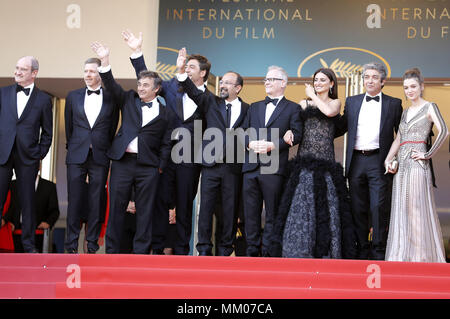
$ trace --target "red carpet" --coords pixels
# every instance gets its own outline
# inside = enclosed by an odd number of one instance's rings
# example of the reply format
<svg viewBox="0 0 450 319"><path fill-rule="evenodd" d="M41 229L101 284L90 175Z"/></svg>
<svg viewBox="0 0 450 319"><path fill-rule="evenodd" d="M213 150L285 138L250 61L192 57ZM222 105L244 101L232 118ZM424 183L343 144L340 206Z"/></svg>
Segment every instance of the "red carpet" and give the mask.
<svg viewBox="0 0 450 319"><path fill-rule="evenodd" d="M270 258L219 257L124 255L78 255L56 254L0 254L0 298L149 298L174 299L266 299L340 298L363 299L417 298L450 299L450 264L381 262L345 260L292 259Z"/></svg>

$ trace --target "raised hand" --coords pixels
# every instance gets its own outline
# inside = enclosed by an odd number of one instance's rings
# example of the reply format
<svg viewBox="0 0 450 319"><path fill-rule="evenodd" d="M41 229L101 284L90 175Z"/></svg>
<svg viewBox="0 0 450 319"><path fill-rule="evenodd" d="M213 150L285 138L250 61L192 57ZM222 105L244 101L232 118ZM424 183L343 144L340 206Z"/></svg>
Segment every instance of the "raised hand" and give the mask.
<svg viewBox="0 0 450 319"><path fill-rule="evenodd" d="M312 99L316 94L315 95L315 91L314 89L310 84L306 83L305 84L305 93L308 97Z"/></svg>
<svg viewBox="0 0 450 319"><path fill-rule="evenodd" d="M102 68L103 67L105 67L109 65L109 56L110 52L109 48L105 46L99 42L96 41L91 44L91 47L94 52L95 52L101 61Z"/></svg>
<svg viewBox="0 0 450 319"><path fill-rule="evenodd" d="M182 47L179 51L177 59L177 64L176 64L178 72L179 74L185 73L185 68L187 53L186 48Z"/></svg>
<svg viewBox="0 0 450 319"><path fill-rule="evenodd" d="M142 45L143 39L142 32L139 32L139 37L136 37L131 31L127 29L128 30L123 31L122 34L124 40L131 49L135 52L141 52Z"/></svg>
<svg viewBox="0 0 450 319"><path fill-rule="evenodd" d="M105 46L99 42L96 41L91 44L91 46L92 50L96 53L99 58L102 59L106 57L109 57L110 52L109 48Z"/></svg>

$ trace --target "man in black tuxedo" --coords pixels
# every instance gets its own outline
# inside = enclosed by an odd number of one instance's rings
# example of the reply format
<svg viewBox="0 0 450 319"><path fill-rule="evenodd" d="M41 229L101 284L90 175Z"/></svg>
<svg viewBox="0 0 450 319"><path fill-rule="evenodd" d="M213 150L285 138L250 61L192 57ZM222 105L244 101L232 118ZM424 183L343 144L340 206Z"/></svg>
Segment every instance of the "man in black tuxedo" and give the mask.
<svg viewBox="0 0 450 319"><path fill-rule="evenodd" d="M44 230L53 228L60 215L57 193L56 184L37 175L35 186L35 196L36 210L35 220L38 230ZM12 231L17 233L17 230L21 230L21 216L22 205L19 199L16 180L11 182L10 190L11 192L11 203L9 208L2 220L2 227L5 222L10 222L13 226ZM15 252L22 252L24 251L20 235L13 233L14 249ZM39 252L43 252L43 234L35 234L35 243L36 247Z"/></svg>
<svg viewBox="0 0 450 319"><path fill-rule="evenodd" d="M386 71L383 65L379 63L370 63L363 66L363 79L366 93L349 97L346 100L344 111L337 124L337 137L348 131L345 170L345 174L349 182L353 218L354 218L359 246L359 259L384 259L388 231L390 210L392 178L392 174L384 175L384 161L394 139L394 134L398 129L402 111L401 100L381 93L386 79ZM370 228L373 228L372 243L368 240Z"/></svg>
<svg viewBox="0 0 450 319"><path fill-rule="evenodd" d="M215 138L218 148L213 148L211 152L202 156L201 199L198 226L198 242L196 247L200 255L212 255L212 244L211 240L214 209L218 199L222 197L221 211L221 221L220 237L218 241L218 255L225 256L231 255L233 251L233 243L235 234L242 174L242 159L238 162L238 145L233 133L234 129L241 127L245 118L249 105L241 100L238 95L243 86L243 79L238 73L230 71L224 74L220 82L220 96L216 96L210 92L199 90L189 78L186 72L186 49L182 48L177 59L178 79L184 90L194 101L199 107L206 122L206 129L205 134L219 134ZM203 139L203 149L205 153L210 141Z"/></svg>
<svg viewBox="0 0 450 319"><path fill-rule="evenodd" d="M247 241L247 256L274 256L274 251L273 227L282 193L287 172L289 145L283 141L283 137L287 130L292 130L294 137L294 145L300 142L302 131L302 123L300 119L300 107L297 103L287 100L284 95L288 79L286 72L280 67L271 65L268 69L264 82L267 95L266 99L258 102L252 103L247 113L244 127L247 131L244 144L246 146L245 161L242 168L243 174L243 186L245 229ZM263 201L266 213L264 231L261 236L261 216ZM262 251L260 252L261 240L262 242Z"/></svg>
<svg viewBox="0 0 450 319"><path fill-rule="evenodd" d="M136 222L136 231L133 243L133 253L148 254L150 250L152 235L152 217L158 185L159 176L165 168L170 155L171 147L171 115L170 110L159 103L157 97L162 81L156 72L144 71L139 74L137 92L133 90L126 91L114 80L109 63L109 49L96 41L91 47L97 54L101 61L100 75L107 91L111 93L120 105L122 117L122 124L107 154L112 160L110 183L110 206L109 217L106 235L106 253L119 253L124 216L130 197L133 183L135 187Z"/></svg>
<svg viewBox="0 0 450 319"><path fill-rule="evenodd" d="M0 88L0 205L4 205L14 169L16 175L19 200L22 204L22 242L25 252L37 252L35 245L36 213L35 192L35 182L40 162L47 154L52 141L53 118L51 97L37 88L34 83L38 72L39 66L38 62L34 57L26 56L18 60L14 73L16 84Z"/></svg>
<svg viewBox="0 0 450 319"><path fill-rule="evenodd" d="M84 80L86 87L71 91L66 98L65 113L65 126L67 146L67 153L66 157L68 197L67 222L65 248L68 253L76 253L78 249L78 240L81 228L81 215L86 215L88 226L86 236L88 253L95 253L99 248L98 241L104 205L103 201L107 199L101 194L104 192L110 164L110 160L105 152L110 148L117 127L119 111L111 93L103 89L101 79L97 69L101 62L98 58L90 58L84 62ZM88 177L88 182L86 185L86 177ZM83 205L85 201L89 205ZM87 208L87 212L82 211ZM83 197L87 194L87 198Z"/></svg>
<svg viewBox="0 0 450 319"><path fill-rule="evenodd" d="M175 244L173 252L177 255L189 255L192 225L193 202L196 197L201 169L200 161L195 162L201 151L201 143L194 143L194 131L195 123L203 130L201 123L202 117L197 105L185 92L175 77L168 81L163 81L159 95L165 98L167 106L174 112L174 130L172 137L176 143L190 144L190 154L180 152L175 154L175 162L169 164L174 171L173 175L169 172L167 178L173 178L175 183L176 229ZM197 88L203 91L208 91L205 84L208 78L211 65L207 58L196 54L188 57L186 73ZM137 37L128 30L123 32L123 37L127 44L133 51L131 61L137 74L146 68L141 49L142 43L142 34ZM167 231L167 226L162 226L158 232L158 244L157 253L162 253L162 248L164 244L163 238ZM161 220L159 225L167 225L168 212L164 205L156 218ZM189 132L189 134L180 134L181 131ZM163 188L169 183L164 182Z"/></svg>

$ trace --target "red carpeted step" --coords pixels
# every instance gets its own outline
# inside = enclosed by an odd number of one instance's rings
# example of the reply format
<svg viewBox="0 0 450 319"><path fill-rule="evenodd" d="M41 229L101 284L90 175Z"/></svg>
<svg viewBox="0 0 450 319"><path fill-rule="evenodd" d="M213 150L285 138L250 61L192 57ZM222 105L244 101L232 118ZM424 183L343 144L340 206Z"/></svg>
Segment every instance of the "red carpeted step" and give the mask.
<svg viewBox="0 0 450 319"><path fill-rule="evenodd" d="M159 298L240 299L356 298L450 298L450 265L430 263L402 263L377 261L298 259L227 257L167 256L133 255L70 255L48 254L1 254L0 259L0 298Z"/></svg>

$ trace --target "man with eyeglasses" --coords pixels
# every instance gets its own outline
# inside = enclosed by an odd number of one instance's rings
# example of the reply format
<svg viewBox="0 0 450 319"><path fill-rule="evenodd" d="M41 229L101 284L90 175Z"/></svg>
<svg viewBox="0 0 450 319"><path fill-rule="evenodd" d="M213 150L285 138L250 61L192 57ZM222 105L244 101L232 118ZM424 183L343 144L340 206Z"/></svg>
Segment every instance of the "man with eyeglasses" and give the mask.
<svg viewBox="0 0 450 319"><path fill-rule="evenodd" d="M384 260L388 229L391 198L392 174L384 175L384 161L394 139L394 134L398 129L402 112L402 104L400 99L391 97L381 92L386 80L386 70L382 64L375 62L363 65L363 80L366 93L348 97L346 101L343 114L337 123L336 136L342 135L348 131L345 170L345 174L349 182L352 213L355 223L359 248L358 259L367 259ZM369 241L370 228L372 231L372 240Z"/></svg>
<svg viewBox="0 0 450 319"><path fill-rule="evenodd" d="M249 105L241 100L238 95L243 86L243 79L238 73L230 71L224 74L220 82L220 96L216 96L208 91L201 92L188 77L186 71L186 49L182 48L179 52L177 61L178 79L184 90L195 102L199 107L207 124L206 131L222 135L214 137L221 149L214 148L210 154L206 154L206 150L210 141L203 139L202 173L201 180L201 200L199 218L197 251L203 256L212 255L212 244L211 239L212 233L213 215L218 199L223 198L219 210L221 214L220 218L222 227L216 231L218 245L217 254L221 256L230 256L233 252L233 244L239 203L242 163L238 159L237 142L232 134L233 130L241 126L245 118Z"/></svg>
<svg viewBox="0 0 450 319"><path fill-rule="evenodd" d="M277 244L273 238L273 227L282 193L287 170L289 151L290 145L284 142L283 137L287 130L292 130L294 137L293 144L299 144L302 132L302 123L300 119L300 105L283 97L286 89L288 80L287 73L279 66L270 66L264 80L265 90L267 95L265 99L251 104L244 123L244 129L256 129L255 136L247 135L245 140L246 152L245 161L243 165L243 184L245 229L247 240L247 256L274 256L273 250ZM265 208L265 222L263 234L261 232L261 218L263 203ZM271 172L265 170L273 162L279 165ZM263 159L265 154L269 156L269 162Z"/></svg>
<svg viewBox="0 0 450 319"><path fill-rule="evenodd" d="M2 208L6 200L14 169L16 176L18 195L19 200L22 205L22 243L25 253L37 253L35 242L36 218L36 211L35 184L40 162L46 156L52 143L53 121L51 97L36 86L35 81L39 68L38 60L31 56L26 56L19 59L16 65L14 74L15 84L0 88L0 204Z"/></svg>

